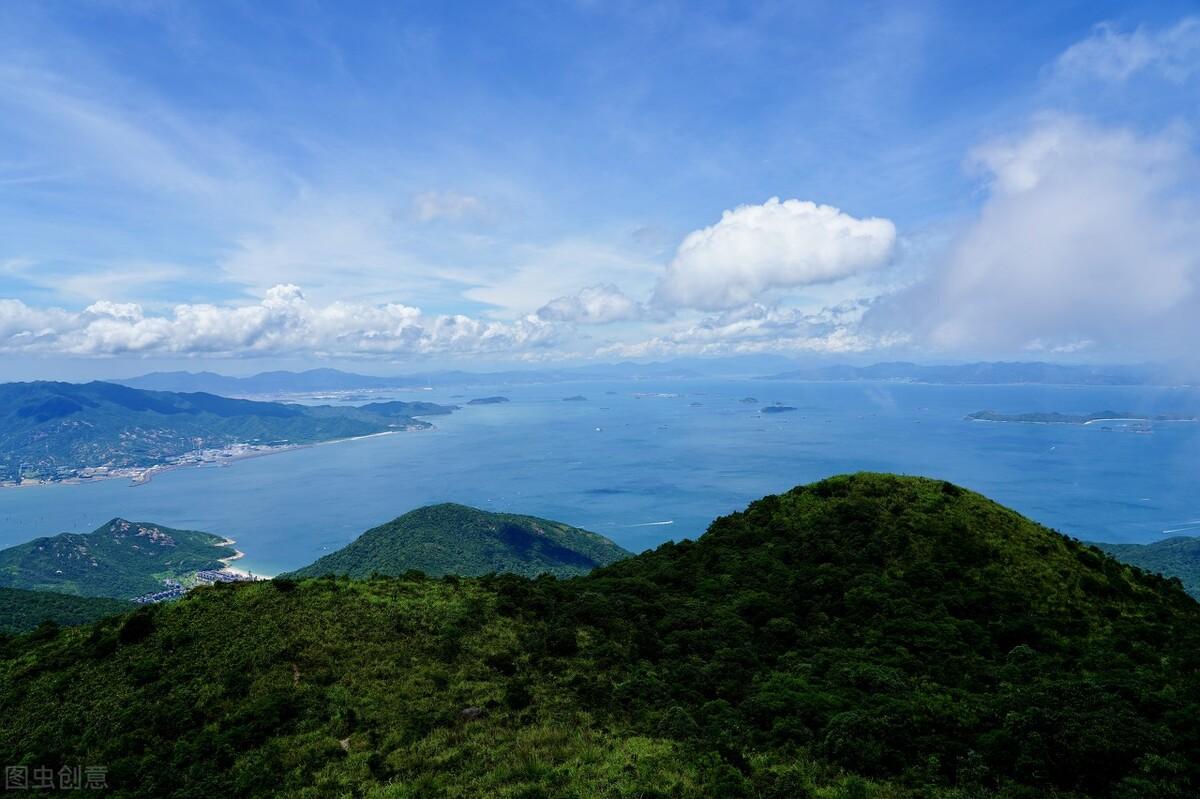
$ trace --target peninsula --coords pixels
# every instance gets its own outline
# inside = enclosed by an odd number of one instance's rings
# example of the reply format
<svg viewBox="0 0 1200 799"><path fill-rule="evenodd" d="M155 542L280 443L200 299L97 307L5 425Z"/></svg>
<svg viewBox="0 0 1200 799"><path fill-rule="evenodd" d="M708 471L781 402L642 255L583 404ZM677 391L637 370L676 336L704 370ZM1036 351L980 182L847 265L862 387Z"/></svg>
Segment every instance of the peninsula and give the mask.
<svg viewBox="0 0 1200 799"><path fill-rule="evenodd" d="M0 485L14 486L51 482L79 482L118 477L145 483L156 471L193 465L226 464L235 459L261 455L301 446L391 432L427 429L431 424L416 417L450 413L458 408L425 402L379 402L359 407L314 406L232 399L211 394L149 391L99 381L83 384L41 382L0 384Z"/></svg>

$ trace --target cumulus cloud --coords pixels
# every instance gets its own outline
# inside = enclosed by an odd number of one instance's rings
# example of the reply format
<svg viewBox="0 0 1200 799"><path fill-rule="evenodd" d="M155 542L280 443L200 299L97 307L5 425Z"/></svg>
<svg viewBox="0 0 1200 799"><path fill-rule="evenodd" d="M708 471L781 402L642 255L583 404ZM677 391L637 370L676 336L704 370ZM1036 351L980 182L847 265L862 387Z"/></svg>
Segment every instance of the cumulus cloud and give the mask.
<svg viewBox="0 0 1200 799"><path fill-rule="evenodd" d="M655 290L655 301L665 306L715 310L734 308L754 301L767 291L834 281L885 264L893 252L896 236L895 226L888 219L874 218L858 219L830 206L792 199L783 201L775 197L760 205L744 205L724 212L719 223L690 233L684 240Z"/></svg>
<svg viewBox="0 0 1200 799"><path fill-rule="evenodd" d="M989 193L977 220L956 240L943 264L924 281L875 309L866 321L876 329L906 329L934 348L987 354L1024 350L1071 353L1090 349L1147 358L1191 347L1200 313L1200 207L1194 189L1200 170L1186 138L1175 132L1152 136L1099 128L1072 118L1044 118L1022 137L990 143L974 152L972 162L987 176Z"/></svg>
<svg viewBox="0 0 1200 799"><path fill-rule="evenodd" d="M1088 38L1071 46L1057 59L1056 70L1060 76L1070 78L1090 78L1122 83L1140 72L1155 72L1169 80L1181 83L1200 72L1200 17L1189 17L1166 29L1152 30L1141 27L1125 33L1111 23L1102 23L1096 26Z"/></svg>
<svg viewBox="0 0 1200 799"><path fill-rule="evenodd" d="M559 297L549 302L537 311L537 316L544 320L588 324L602 324L620 321L630 321L640 319L644 314L643 305L631 298L614 285L605 283L587 287L572 295Z"/></svg>
<svg viewBox="0 0 1200 799"><path fill-rule="evenodd" d="M14 299L0 300L0 353L45 353L96 356L121 355L275 355L295 353L344 357L406 357L443 354L513 353L554 344L561 331L557 325L532 315L507 323L483 321L460 315L425 316L418 308L395 303L372 305L338 302L322 306L311 304L297 285L283 284L269 289L259 304L235 307L205 304L177 305L169 315L147 315L139 305L98 301L79 314L56 308L36 309Z"/></svg>
<svg viewBox="0 0 1200 799"><path fill-rule="evenodd" d="M873 335L858 330L858 325L868 304L864 302L849 302L815 312L798 309L773 307L755 303L722 313L712 315L668 333L637 342L612 344L601 349L597 354L609 357L655 357L685 355L728 355L762 353L813 353L842 354L889 348L907 342L906 336L893 334Z"/></svg>

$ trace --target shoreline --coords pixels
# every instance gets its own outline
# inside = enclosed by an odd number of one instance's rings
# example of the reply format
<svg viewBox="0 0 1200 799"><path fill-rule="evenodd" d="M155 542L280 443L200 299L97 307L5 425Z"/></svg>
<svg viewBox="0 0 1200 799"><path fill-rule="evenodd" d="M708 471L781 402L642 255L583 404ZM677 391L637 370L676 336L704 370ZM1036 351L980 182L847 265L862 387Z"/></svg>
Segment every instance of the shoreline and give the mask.
<svg viewBox="0 0 1200 799"><path fill-rule="evenodd" d="M266 575L255 575L249 571L233 567L232 563L245 557L245 553L242 550L235 550L233 555L218 559L223 565L220 572L236 576L244 580L251 581L258 581L271 579L271 577ZM230 547L237 543L235 539L227 538L213 545L220 547Z"/></svg>
<svg viewBox="0 0 1200 799"><path fill-rule="evenodd" d="M273 455L285 452L327 445L337 444L402 433L419 432L437 429L431 422L428 427L395 429L362 435L302 444L287 444L244 453L232 454L216 460L196 463L156 464L137 471L138 467L122 467L122 473L83 477L72 477L60 480L24 481L20 483L0 483L0 490L39 487L84 485L113 480L130 479L129 488L149 484L154 476L172 471L194 468L222 468L232 466L234 462Z"/></svg>

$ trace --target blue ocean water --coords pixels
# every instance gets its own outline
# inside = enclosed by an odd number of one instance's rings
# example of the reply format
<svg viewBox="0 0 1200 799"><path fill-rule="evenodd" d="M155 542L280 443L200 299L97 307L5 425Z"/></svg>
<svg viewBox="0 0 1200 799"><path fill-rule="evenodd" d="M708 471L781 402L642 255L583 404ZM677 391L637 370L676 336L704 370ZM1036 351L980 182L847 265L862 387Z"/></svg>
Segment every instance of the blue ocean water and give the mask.
<svg viewBox="0 0 1200 799"><path fill-rule="evenodd" d="M247 555L239 565L265 575L299 567L347 543L364 530L424 504L447 501L549 517L602 533L635 552L670 539L699 536L715 516L739 509L755 498L838 473L876 469L944 478L985 493L1045 524L1083 539L1143 543L1172 534L1200 534L1200 423L1158 423L1147 434L1088 426L971 422L963 417L974 410L1088 412L1108 409L1152 413L1200 412L1200 390L1187 388L998 386L957 387L886 383L813 383L743 380L648 381L479 387L395 394L398 398L460 403L471 397L503 393L511 403L466 407L449 417L433 417L437 429L311 447L236 463L230 467L187 469L160 474L149 484L132 488L124 481L0 490L0 547L63 531L87 532L116 516L229 535ZM761 414L761 406L778 402L797 407L793 413ZM561 401L582 394L588 401Z"/></svg>

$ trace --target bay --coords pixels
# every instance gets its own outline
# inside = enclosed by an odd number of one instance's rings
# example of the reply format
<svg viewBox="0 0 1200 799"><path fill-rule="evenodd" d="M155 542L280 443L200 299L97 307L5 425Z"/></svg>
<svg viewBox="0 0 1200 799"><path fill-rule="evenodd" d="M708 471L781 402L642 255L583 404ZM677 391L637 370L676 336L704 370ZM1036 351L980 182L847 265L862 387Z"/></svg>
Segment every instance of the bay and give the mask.
<svg viewBox="0 0 1200 799"><path fill-rule="evenodd" d="M943 386L891 383L815 383L751 380L643 380L461 388L371 395L371 399L394 398L463 403L471 397L502 394L512 402L464 407L449 417L431 417L437 429L328 444L237 462L230 467L181 469L158 475L148 484L132 488L125 480L0 490L0 547L63 531L88 532L115 516L228 535L247 556L238 565L264 575L299 567L347 543L365 530L424 504L447 501L543 516L599 532L637 552L670 539L695 538L716 516L740 509L755 498L831 475L865 469L940 477L979 491L1043 523L1079 538L1118 542L1148 542L1200 523L1200 423L1158 423L1142 434L1122 425L1050 425L971 422L964 415L981 409L1083 413L1108 409L1150 414L1200 412L1200 392L1193 388L1017 386ZM775 402L797 410L765 415L760 408Z"/></svg>

